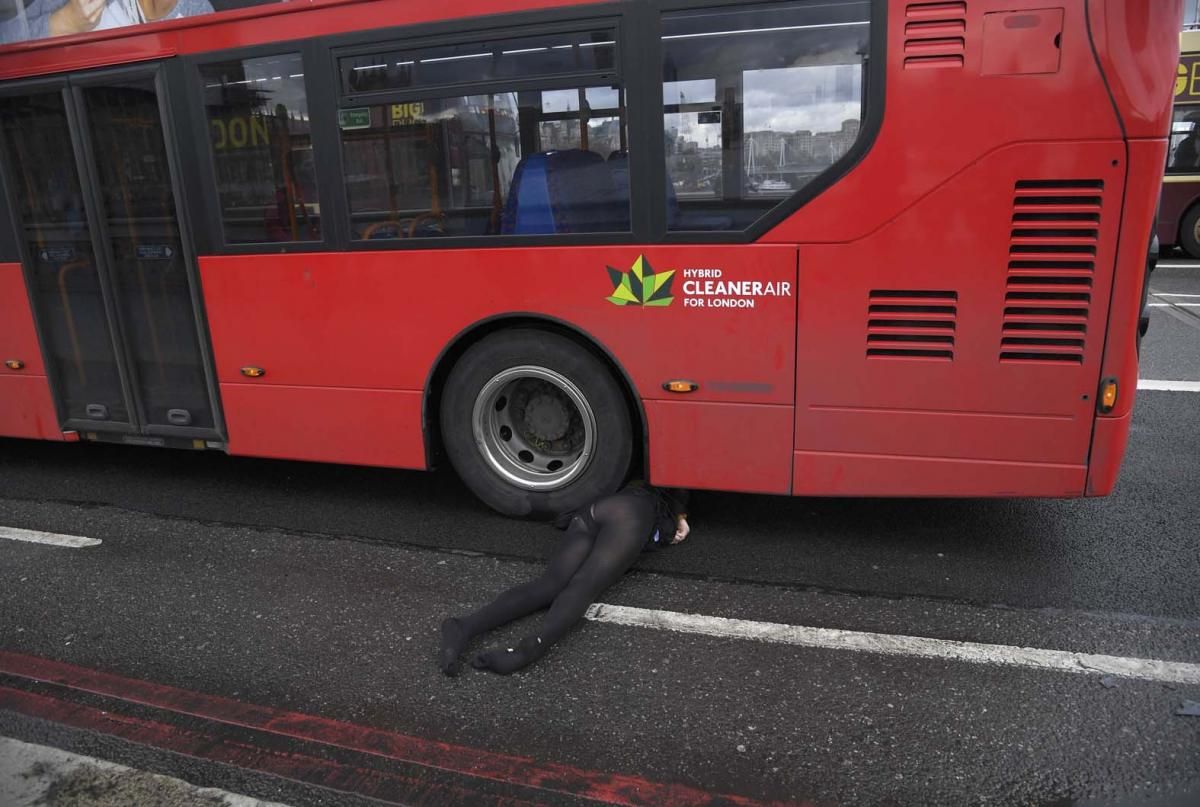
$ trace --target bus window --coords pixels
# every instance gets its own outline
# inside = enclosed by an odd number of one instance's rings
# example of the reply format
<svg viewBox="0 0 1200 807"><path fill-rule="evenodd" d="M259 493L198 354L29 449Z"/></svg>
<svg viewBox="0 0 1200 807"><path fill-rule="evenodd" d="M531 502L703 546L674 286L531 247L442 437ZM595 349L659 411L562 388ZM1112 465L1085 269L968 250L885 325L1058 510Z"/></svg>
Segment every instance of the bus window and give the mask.
<svg viewBox="0 0 1200 807"><path fill-rule="evenodd" d="M671 230L743 230L826 171L848 152L858 138L863 108L863 75L868 45L869 3L862 0L820 3L796 2L663 14L663 74L664 133L668 178L668 225Z"/></svg>
<svg viewBox="0 0 1200 807"><path fill-rule="evenodd" d="M1170 139L1167 173L1172 174L1200 172L1200 131L1196 126L1200 121L1200 106L1179 106L1174 111Z"/></svg>
<svg viewBox="0 0 1200 807"><path fill-rule="evenodd" d="M302 59L297 53L212 63L201 66L210 143L213 151L225 238L228 244L247 244L312 241L321 239L319 208Z"/></svg>
<svg viewBox="0 0 1200 807"><path fill-rule="evenodd" d="M619 85L588 82L613 65L613 32L593 32L341 57L342 91L349 96L339 111L344 174L354 240L471 236L609 232L628 232L630 223L624 97ZM550 75L573 71L584 75L555 80L564 86L542 89L521 89L521 82L540 78L538 69ZM429 88L450 84L444 96L432 97Z"/></svg>

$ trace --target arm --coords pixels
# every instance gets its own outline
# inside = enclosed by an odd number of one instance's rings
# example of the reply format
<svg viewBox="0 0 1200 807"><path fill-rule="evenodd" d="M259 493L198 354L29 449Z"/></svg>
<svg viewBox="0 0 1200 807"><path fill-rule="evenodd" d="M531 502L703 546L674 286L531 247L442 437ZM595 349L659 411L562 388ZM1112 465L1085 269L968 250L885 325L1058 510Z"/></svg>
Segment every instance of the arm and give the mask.
<svg viewBox="0 0 1200 807"><path fill-rule="evenodd" d="M686 489L666 489L665 493L669 500L676 518L676 531L671 543L676 544L686 540L690 532L690 526L687 519L691 492Z"/></svg>
<svg viewBox="0 0 1200 807"><path fill-rule="evenodd" d="M68 0L56 10L46 16L48 31L43 31L41 35L58 36L89 32L97 26L106 6L108 0Z"/></svg>

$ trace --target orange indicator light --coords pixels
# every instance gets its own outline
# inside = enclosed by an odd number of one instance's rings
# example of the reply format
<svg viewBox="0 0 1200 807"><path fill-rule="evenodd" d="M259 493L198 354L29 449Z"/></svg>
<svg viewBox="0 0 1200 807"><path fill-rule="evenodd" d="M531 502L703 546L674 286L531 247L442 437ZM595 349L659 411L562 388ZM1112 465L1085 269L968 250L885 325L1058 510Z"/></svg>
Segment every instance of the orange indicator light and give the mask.
<svg viewBox="0 0 1200 807"><path fill-rule="evenodd" d="M258 378L265 375L265 371L263 368L250 366L241 368L241 373L245 376L251 378Z"/></svg>
<svg viewBox="0 0 1200 807"><path fill-rule="evenodd" d="M23 361L15 359L5 360L4 364L8 369L16 371L23 369L25 365Z"/></svg>
<svg viewBox="0 0 1200 807"><path fill-rule="evenodd" d="M671 380L663 383L663 389L670 392L679 393L688 393L696 391L700 386L694 382L683 380Z"/></svg>
<svg viewBox="0 0 1200 807"><path fill-rule="evenodd" d="M1099 405L1100 412L1106 414L1112 411L1115 407L1118 396L1118 385L1115 379L1109 378L1103 380L1101 383Z"/></svg>

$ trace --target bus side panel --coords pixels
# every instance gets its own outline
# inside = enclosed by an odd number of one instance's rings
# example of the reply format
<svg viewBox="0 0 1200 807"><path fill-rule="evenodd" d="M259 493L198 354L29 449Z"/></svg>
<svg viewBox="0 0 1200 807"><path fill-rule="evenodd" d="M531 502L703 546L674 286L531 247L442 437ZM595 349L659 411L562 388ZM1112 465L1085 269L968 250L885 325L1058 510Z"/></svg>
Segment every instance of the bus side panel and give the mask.
<svg viewBox="0 0 1200 807"><path fill-rule="evenodd" d="M1019 144L999 150L953 178L878 232L851 244L801 245L799 267L795 493L816 495L908 495L941 491L975 495L1081 495L1087 463L1122 203L1125 147L1121 141ZM935 474L931 482L913 480L908 472L921 468ZM948 486L954 466L963 478ZM908 461L917 458L938 459L939 464Z"/></svg>
<svg viewBox="0 0 1200 807"><path fill-rule="evenodd" d="M1168 145L1165 138L1132 141L1128 143L1130 183L1126 193L1120 244L1101 377L1117 379L1118 399L1112 412L1097 416L1087 495L1102 496L1111 492L1116 482L1131 421L1131 413L1136 395L1138 371L1137 334L1141 312L1143 286L1146 281L1146 269L1151 227L1160 187L1159 168L1164 162Z"/></svg>
<svg viewBox="0 0 1200 807"><path fill-rule="evenodd" d="M420 408L406 402L391 416L377 408L375 390L421 395L441 352L474 327L498 316L542 317L569 325L593 339L626 371L640 400L672 402L652 419L648 439L656 482L675 485L697 458L730 471L730 489L786 493L793 437L796 253L795 246L730 245L633 247L623 246L518 249L397 250L344 253L202 257L200 262L207 312L232 453L349 462L425 467L425 456L414 449L421 438ZM655 305L613 304L616 280L637 270L646 278L672 273ZM699 389L686 395L664 391L665 381L693 381ZM241 368L262 367L262 378L246 378ZM659 454L659 445L688 447ZM371 434L378 435L379 447L370 448ZM756 440L739 439L747 428Z"/></svg>
<svg viewBox="0 0 1200 807"><path fill-rule="evenodd" d="M236 455L375 466L400 467L420 469L425 467L425 452L421 429L422 393L409 391L221 383L220 390L226 416L230 453Z"/></svg>
<svg viewBox="0 0 1200 807"><path fill-rule="evenodd" d="M1127 138L1162 138L1169 130L1183 21L1184 0L1088 0L1091 18L1091 33L1101 65L1116 104L1121 111Z"/></svg>
<svg viewBox="0 0 1200 807"><path fill-rule="evenodd" d="M44 366L20 264L0 264L0 436L58 440L63 439ZM3 363L18 360L24 366L16 371Z"/></svg>
<svg viewBox="0 0 1200 807"><path fill-rule="evenodd" d="M798 493L815 495L838 491L880 491L895 496L944 497L1027 497L1070 497L1078 495L1087 472L1086 466L1043 463L1020 463L921 457L904 457L881 455L798 451L795 455L795 474Z"/></svg>
<svg viewBox="0 0 1200 807"><path fill-rule="evenodd" d="M869 151L852 171L765 235L763 241L803 243L848 242L873 233L948 180L998 148L1017 142L1119 139L1123 134L1090 45L1083 1L1047 3L1043 0L1013 0L1005 3L946 3L941 16L955 18L954 7L962 6L963 42L962 65L940 66L920 62L909 45L911 20L903 11L906 4L890 3L886 90L882 127ZM1052 72L1007 72L1021 69L1004 67L1004 57L1053 46L1053 37L1061 29L1058 68ZM1023 10L1039 22L1029 26ZM1038 172L1050 177L1052 165ZM974 200L962 199L964 208Z"/></svg>
<svg viewBox="0 0 1200 807"><path fill-rule="evenodd" d="M788 451L780 450L782 437L792 431L793 409L789 406L780 406L656 400L644 402L649 431L650 479L654 484L685 488L751 491L765 493L788 494L791 488L792 459Z"/></svg>

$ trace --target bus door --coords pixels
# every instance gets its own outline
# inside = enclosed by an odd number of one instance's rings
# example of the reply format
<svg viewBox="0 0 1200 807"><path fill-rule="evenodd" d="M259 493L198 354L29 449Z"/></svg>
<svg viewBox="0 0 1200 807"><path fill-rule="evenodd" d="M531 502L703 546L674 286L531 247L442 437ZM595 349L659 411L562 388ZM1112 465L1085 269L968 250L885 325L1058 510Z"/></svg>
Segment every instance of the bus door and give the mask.
<svg viewBox="0 0 1200 807"><path fill-rule="evenodd" d="M180 192L175 156L168 147L160 68L152 65L126 70L77 75L13 87L0 86L0 147L9 206L20 236L22 259L62 426L94 438L156 444L222 439L207 338L202 325L193 256L179 218Z"/></svg>

